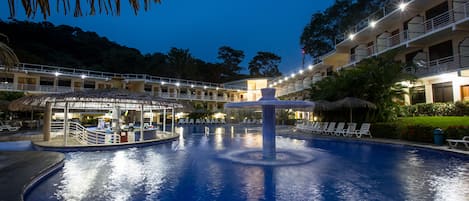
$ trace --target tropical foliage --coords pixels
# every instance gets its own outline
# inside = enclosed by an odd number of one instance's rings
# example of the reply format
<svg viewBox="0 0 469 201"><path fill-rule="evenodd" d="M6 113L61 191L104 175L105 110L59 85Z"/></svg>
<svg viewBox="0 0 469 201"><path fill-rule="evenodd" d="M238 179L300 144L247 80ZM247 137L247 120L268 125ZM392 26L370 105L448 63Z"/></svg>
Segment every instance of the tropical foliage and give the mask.
<svg viewBox="0 0 469 201"><path fill-rule="evenodd" d="M9 41L7 36L1 33L0 34L0 38L1 38L7 42L5 43L1 41L3 40L0 40L0 65L4 65L6 71L7 70L8 71L10 67L11 67L19 63L19 60L16 55L13 51L7 44Z"/></svg>
<svg viewBox="0 0 469 201"><path fill-rule="evenodd" d="M304 46L304 50L313 57L317 58L333 50L335 43L336 37L348 30L350 26L358 23L358 22L377 10L386 0L358 0L354 1L346 0L336 0L333 5L322 12L318 12L313 14L309 23L305 27L299 42Z"/></svg>
<svg viewBox="0 0 469 201"><path fill-rule="evenodd" d="M61 8L65 15L69 14L73 9L73 14L76 18L83 15L82 5L83 6L81 2L86 2L87 7L83 8L87 10L87 15L94 15L97 13L101 14L102 13L113 15L120 15L121 5L121 0L90 0L84 1L76 0L74 4L69 2L71 0L56 0L56 11L60 12ZM51 13L51 8L53 5L51 0L22 0L21 2L27 17L34 17L38 10L42 15L45 20ZM129 0L129 4L136 15L141 8L142 2L146 12L150 7L151 2L160 4L161 0ZM10 15L10 17L14 18L16 14L16 0L8 0Z"/></svg>
<svg viewBox="0 0 469 201"><path fill-rule="evenodd" d="M399 82L413 78L411 76L402 72L403 65L393 59L395 54L386 54L382 56L364 59L354 67L350 67L339 72L320 81L313 84L310 92L312 100L324 100L333 101L348 97L355 97L370 101L376 104L377 108L374 118L378 121L387 121L397 117L397 106L403 103L403 98L404 92L403 87Z"/></svg>

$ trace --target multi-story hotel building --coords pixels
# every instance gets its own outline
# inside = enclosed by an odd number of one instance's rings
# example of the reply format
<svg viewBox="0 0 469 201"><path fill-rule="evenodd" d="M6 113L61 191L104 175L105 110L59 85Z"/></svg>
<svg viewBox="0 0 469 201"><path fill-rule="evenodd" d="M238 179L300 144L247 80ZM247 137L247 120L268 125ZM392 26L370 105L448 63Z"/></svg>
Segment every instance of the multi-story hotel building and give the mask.
<svg viewBox="0 0 469 201"><path fill-rule="evenodd" d="M30 94L57 93L108 88L116 88L127 89L134 92L140 92L152 94L156 97L160 97L187 102L193 106L192 110L200 109L213 112L222 112L224 103L241 101L256 100L260 98L260 88L267 88L267 79L246 79L222 84L170 78L154 76L143 74L121 74L78 69L62 67L22 63L8 71L3 71L0 65L0 91L18 91Z"/></svg>
<svg viewBox="0 0 469 201"><path fill-rule="evenodd" d="M409 94L406 98L406 104L442 102L453 102L463 100L469 100L469 0L408 0L406 1L392 1L383 8L354 26L351 30L341 36L336 42L335 49L331 52L322 56L320 62L307 68L270 81L269 85L277 88L277 95L286 99L306 99L308 89L312 84L341 69L352 67L362 59L382 54L393 50L397 52L395 59L402 62L411 62L415 63L415 68L406 70L418 77L417 82L408 84Z"/></svg>

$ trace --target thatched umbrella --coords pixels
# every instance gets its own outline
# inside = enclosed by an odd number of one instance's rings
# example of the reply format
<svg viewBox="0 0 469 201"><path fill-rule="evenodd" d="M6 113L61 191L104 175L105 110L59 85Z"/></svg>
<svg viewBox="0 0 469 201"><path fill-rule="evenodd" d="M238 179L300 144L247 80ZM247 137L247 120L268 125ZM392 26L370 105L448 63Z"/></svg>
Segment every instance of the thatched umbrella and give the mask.
<svg viewBox="0 0 469 201"><path fill-rule="evenodd" d="M333 102L332 105L334 105L335 108L349 108L350 112L350 122L352 122L352 112L353 108L365 108L376 109L376 105L370 102L359 98L351 97L347 97L340 100Z"/></svg>

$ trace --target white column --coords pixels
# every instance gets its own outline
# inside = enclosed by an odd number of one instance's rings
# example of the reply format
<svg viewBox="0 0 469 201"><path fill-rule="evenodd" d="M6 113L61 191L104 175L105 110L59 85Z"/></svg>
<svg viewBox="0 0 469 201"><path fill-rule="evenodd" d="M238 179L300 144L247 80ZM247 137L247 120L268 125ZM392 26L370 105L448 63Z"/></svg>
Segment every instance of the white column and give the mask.
<svg viewBox="0 0 469 201"><path fill-rule="evenodd" d="M172 119L171 128L171 132L174 133L175 118L175 112L173 107L171 111L172 111L172 116L171 121Z"/></svg>
<svg viewBox="0 0 469 201"><path fill-rule="evenodd" d="M164 133L166 130L166 109L167 108L163 109L163 129L162 129Z"/></svg>
<svg viewBox="0 0 469 201"><path fill-rule="evenodd" d="M433 103L433 97L432 84L427 81L426 83L425 81L425 91L426 103Z"/></svg>
<svg viewBox="0 0 469 201"><path fill-rule="evenodd" d="M64 146L67 146L67 140L69 131L68 118L68 110L69 110L68 106L68 102L65 102L64 113Z"/></svg>
<svg viewBox="0 0 469 201"><path fill-rule="evenodd" d="M144 106L145 105L141 104L141 108L140 123L141 121L140 126L140 140L138 141L142 141L145 139L143 138L144 132L144 121L143 123L144 119Z"/></svg>
<svg viewBox="0 0 469 201"><path fill-rule="evenodd" d="M149 124L152 125L153 113L151 107L150 108L150 117Z"/></svg>

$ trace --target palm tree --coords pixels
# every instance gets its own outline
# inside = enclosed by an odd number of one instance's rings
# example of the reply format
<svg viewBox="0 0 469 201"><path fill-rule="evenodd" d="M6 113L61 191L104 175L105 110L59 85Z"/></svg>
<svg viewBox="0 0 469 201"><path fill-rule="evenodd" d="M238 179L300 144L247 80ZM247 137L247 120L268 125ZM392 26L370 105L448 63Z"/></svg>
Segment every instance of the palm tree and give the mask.
<svg viewBox="0 0 469 201"><path fill-rule="evenodd" d="M121 0L85 0L89 7L89 15L96 15L96 7L99 13L102 13L114 15L120 15ZM27 16L28 17L34 17L38 9L41 14L45 20L50 15L51 5L51 0L22 0L21 2ZM82 16L83 14L80 0L75 0L75 4L72 8L71 6L70 0L56 0L56 10L59 11L61 6L65 15L74 7L74 16L77 17ZM162 0L128 0L135 14L141 9L141 1L143 1L144 9L146 11L149 9L151 2L158 3ZM8 0L9 7L10 11L10 17L14 18L16 7L15 0Z"/></svg>
<svg viewBox="0 0 469 201"><path fill-rule="evenodd" d="M4 65L6 71L7 71L12 67L18 64L19 62L19 60L16 55L13 51L7 44L0 41L0 65ZM5 38L8 44L8 37L5 35L1 33L0 32L0 37Z"/></svg>

